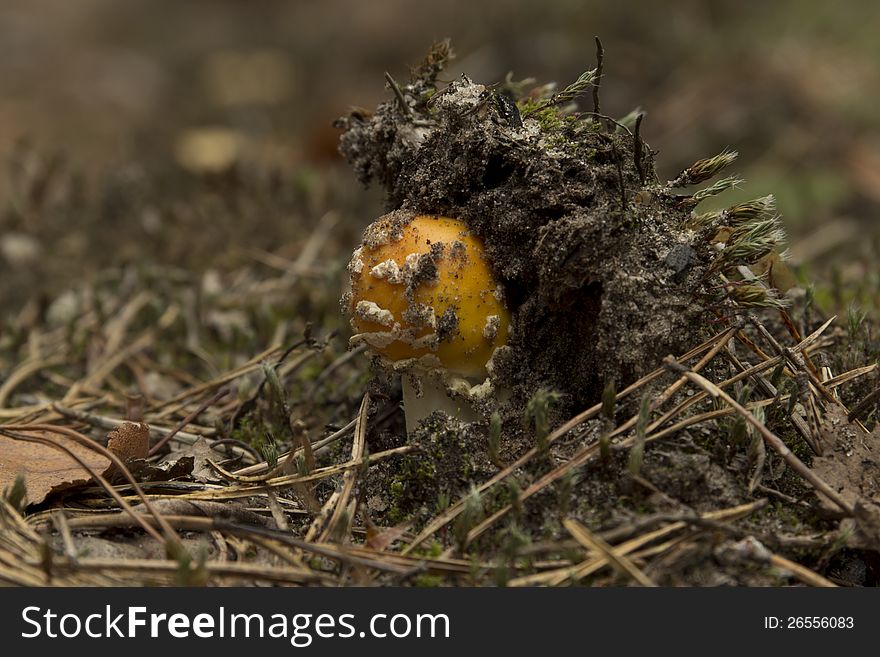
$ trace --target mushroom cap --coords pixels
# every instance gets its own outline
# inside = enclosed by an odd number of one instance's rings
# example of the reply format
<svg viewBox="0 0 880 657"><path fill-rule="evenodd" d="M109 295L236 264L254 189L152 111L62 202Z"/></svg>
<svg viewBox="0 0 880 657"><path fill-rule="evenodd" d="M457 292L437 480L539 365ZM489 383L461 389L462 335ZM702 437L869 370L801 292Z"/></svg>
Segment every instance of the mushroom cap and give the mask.
<svg viewBox="0 0 880 657"><path fill-rule="evenodd" d="M496 347L507 343L509 316L502 294L486 258L484 245L461 220L447 217L423 215L411 216L395 211L379 219L365 231L363 246L355 251L349 267L352 289L349 304L352 326L357 334L353 340L363 341L376 353L393 363L417 358L416 364L427 368L441 367L463 376L485 376L486 366Z"/></svg>

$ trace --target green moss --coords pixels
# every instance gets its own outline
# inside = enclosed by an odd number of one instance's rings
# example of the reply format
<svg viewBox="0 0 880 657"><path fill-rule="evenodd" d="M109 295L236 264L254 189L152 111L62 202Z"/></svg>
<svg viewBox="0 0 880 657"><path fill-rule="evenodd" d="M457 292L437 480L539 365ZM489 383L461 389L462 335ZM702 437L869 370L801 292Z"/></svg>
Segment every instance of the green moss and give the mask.
<svg viewBox="0 0 880 657"><path fill-rule="evenodd" d="M416 577L413 581L414 586L422 588L434 588L442 586L444 582L443 576L437 575L424 574Z"/></svg>
<svg viewBox="0 0 880 657"><path fill-rule="evenodd" d="M473 458L472 442L477 439L474 434L480 429L473 425L466 425L441 413L435 413L420 424L410 437L410 442L418 446L417 450L404 456L400 459L387 487L390 499L388 518L390 522L397 523L440 511L452 501L460 498L467 490L470 482L479 477Z"/></svg>

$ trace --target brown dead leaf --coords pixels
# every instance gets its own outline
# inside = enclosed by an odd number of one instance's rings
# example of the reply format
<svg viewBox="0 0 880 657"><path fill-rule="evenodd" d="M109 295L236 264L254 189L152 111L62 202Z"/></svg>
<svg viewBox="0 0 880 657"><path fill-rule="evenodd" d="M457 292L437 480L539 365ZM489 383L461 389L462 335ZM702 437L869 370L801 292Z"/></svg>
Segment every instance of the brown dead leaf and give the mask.
<svg viewBox="0 0 880 657"><path fill-rule="evenodd" d="M825 450L825 455L814 457L812 469L849 504L856 504L858 500L880 502L880 429L867 434L848 422L846 411L837 405L827 410L820 429L821 440ZM830 509L835 506L829 501L822 499L822 504Z"/></svg>
<svg viewBox="0 0 880 657"><path fill-rule="evenodd" d="M389 546L402 537L412 527L412 522L406 522L391 528L376 526L367 515L366 530L366 544L369 548L380 551L386 550Z"/></svg>
<svg viewBox="0 0 880 657"><path fill-rule="evenodd" d="M12 486L19 473L24 477L27 493L27 504L39 504L51 493L84 485L92 482L89 473L64 451L46 445L18 440L0 434L0 491ZM69 438L46 432L30 432L26 435L38 435L64 446L75 454L97 472L102 474L110 465L110 461L99 453L81 445Z"/></svg>
<svg viewBox="0 0 880 657"><path fill-rule="evenodd" d="M165 482L189 477L193 469L193 457L184 457L172 462L155 465L141 458L131 460L125 464L129 471L136 480L141 483L152 482Z"/></svg>
<svg viewBox="0 0 880 657"><path fill-rule="evenodd" d="M135 459L146 459L149 451L149 438L150 434L148 425L141 423L125 422L108 433L108 449L124 462Z"/></svg>
<svg viewBox="0 0 880 657"><path fill-rule="evenodd" d="M219 452L213 450L205 438L201 436L195 443L168 455L159 465L164 466L188 459L192 459L191 475L193 479L204 483L220 481L222 477L207 463L209 459L215 462L222 461L226 457Z"/></svg>
<svg viewBox="0 0 880 657"><path fill-rule="evenodd" d="M770 286L784 293L795 287L798 283L796 276L780 254L776 251L772 251L749 267L756 275L760 276L766 274Z"/></svg>

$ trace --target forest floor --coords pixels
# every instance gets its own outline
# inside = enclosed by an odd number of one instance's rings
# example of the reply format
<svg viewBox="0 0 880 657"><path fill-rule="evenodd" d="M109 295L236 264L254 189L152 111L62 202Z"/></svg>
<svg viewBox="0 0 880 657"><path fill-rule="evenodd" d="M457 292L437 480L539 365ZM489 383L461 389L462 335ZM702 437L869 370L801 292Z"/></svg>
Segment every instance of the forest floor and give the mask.
<svg viewBox="0 0 880 657"><path fill-rule="evenodd" d="M795 229L796 283L786 310L763 309L738 322L705 322L675 360L644 363L645 375L552 418L552 425L520 424L498 435L488 421L469 425L434 417L414 436L406 437L399 382L377 370L362 350L349 350L350 326L340 306L349 260L365 226L382 212L380 193L359 188L351 171L334 158L339 133L324 120L305 136L285 123L296 96L279 50L264 49L257 55L216 54L199 61L197 98L187 98L188 80L150 82L151 69L136 59L116 63L141 72L143 105L180 98L180 115L166 119L108 114L107 128L95 126L91 150L53 149L49 133L84 130L82 123L33 119L31 137L2 145L7 158L0 230L0 583L30 585L462 585L875 586L880 580L880 432L876 420L879 286L872 233L840 258L833 253L860 232L858 219L836 218L831 239L818 224ZM811 170L800 183L820 180L852 210L878 191L859 140L840 150L852 189ZM366 84L342 101L328 93L322 102L340 115L366 94ZM119 163L111 158L116 130L137 135ZM713 75L689 78L682 98L712 86ZM774 174L754 181L752 197L773 191ZM23 107L0 101L0 120L13 121ZM804 196L782 189L780 206ZM247 85L254 69L265 76L261 85ZM700 139L686 147L714 148ZM725 204L744 199L737 189ZM782 141L801 144L791 131Z"/></svg>

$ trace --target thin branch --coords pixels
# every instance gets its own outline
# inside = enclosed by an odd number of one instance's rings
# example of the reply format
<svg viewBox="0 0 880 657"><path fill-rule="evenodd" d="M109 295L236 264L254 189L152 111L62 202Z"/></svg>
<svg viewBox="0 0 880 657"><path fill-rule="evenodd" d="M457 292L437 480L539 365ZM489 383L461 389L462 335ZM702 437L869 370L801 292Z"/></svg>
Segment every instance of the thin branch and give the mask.
<svg viewBox="0 0 880 657"><path fill-rule="evenodd" d="M600 39L597 35L595 38L596 48L596 55L597 65L595 71L595 81L592 92L594 113L599 114L601 110L600 107L600 88L603 71L604 53L604 49Z"/></svg>
<svg viewBox="0 0 880 657"><path fill-rule="evenodd" d="M385 71L384 75L385 79L389 86L392 90L397 100L398 107L405 118L412 118L412 111L407 102L405 97L400 88L389 72Z"/></svg>
<svg viewBox="0 0 880 657"><path fill-rule="evenodd" d="M645 113L641 113L637 116L634 128L634 165L638 172L641 186L644 186L646 181L646 177L644 169L643 158L643 142L640 133L640 127Z"/></svg>
<svg viewBox="0 0 880 657"><path fill-rule="evenodd" d="M195 420L205 410L221 400L229 394L229 389L224 388L220 390L214 395L200 404L195 410L190 413L184 418L149 450L149 456L152 456L159 452L174 436L191 422Z"/></svg>

